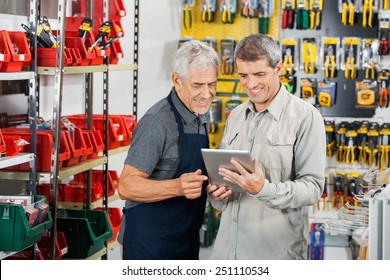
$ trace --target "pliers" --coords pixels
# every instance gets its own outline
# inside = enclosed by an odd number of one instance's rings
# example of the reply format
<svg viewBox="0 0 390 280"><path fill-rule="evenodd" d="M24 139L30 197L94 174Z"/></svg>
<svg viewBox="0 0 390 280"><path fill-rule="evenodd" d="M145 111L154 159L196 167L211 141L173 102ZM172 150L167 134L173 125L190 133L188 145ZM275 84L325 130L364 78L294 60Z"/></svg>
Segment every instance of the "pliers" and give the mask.
<svg viewBox="0 0 390 280"><path fill-rule="evenodd" d="M312 45L310 44L308 44L307 47L307 52L305 61L304 65L304 69L305 73L310 74L314 74L315 72L315 68L313 60L311 53L311 49Z"/></svg>
<svg viewBox="0 0 390 280"><path fill-rule="evenodd" d="M341 23L342 21L343 25L347 25L348 24L352 26L354 25L354 3L350 0L343 0L342 7L342 16ZM347 20L347 16L348 14L348 18Z"/></svg>
<svg viewBox="0 0 390 280"><path fill-rule="evenodd" d="M335 61L335 57L333 54L333 47L330 45L328 45L326 58L325 61L324 65L325 69L325 77L328 78L334 78L335 76L335 68L336 66ZM329 70L330 67L330 72Z"/></svg>
<svg viewBox="0 0 390 280"><path fill-rule="evenodd" d="M297 16L297 29L305 30L309 28L309 19L308 10L305 9L305 0L298 0L297 5L298 5Z"/></svg>
<svg viewBox="0 0 390 280"><path fill-rule="evenodd" d="M389 29L385 28L381 28L380 31L380 44L379 49L378 51L379 55L387 55L389 52L389 45L388 41L389 37Z"/></svg>
<svg viewBox="0 0 390 280"><path fill-rule="evenodd" d="M355 156L356 142L356 138L354 141L354 137L348 137L348 142L347 146L344 146L344 162L348 164L351 164L355 162Z"/></svg>
<svg viewBox="0 0 390 280"><path fill-rule="evenodd" d="M209 22L209 23L213 21L213 17L211 9L212 7L207 0L202 0L203 5L202 18L202 22Z"/></svg>
<svg viewBox="0 0 390 280"><path fill-rule="evenodd" d="M367 128L362 126L362 127L359 128L358 133L358 148L359 152L358 161L360 164L366 164L367 160L367 152L365 148L366 148L367 142Z"/></svg>
<svg viewBox="0 0 390 280"><path fill-rule="evenodd" d="M356 78L356 67L354 55L353 51L353 47L354 46L350 45L348 53L348 56L346 60L345 71L345 78L349 78L354 79Z"/></svg>
<svg viewBox="0 0 390 280"><path fill-rule="evenodd" d="M183 0L182 11L183 9L183 23L184 29L187 29L187 17L188 19L188 28L189 30L192 26L192 10L189 5L188 0Z"/></svg>
<svg viewBox="0 0 390 280"><path fill-rule="evenodd" d="M282 29L287 29L285 28L293 29L294 27L294 22L295 12L293 8L293 4L292 0L286 0L285 7L282 14Z"/></svg>
<svg viewBox="0 0 390 280"><path fill-rule="evenodd" d="M380 90L379 103L380 107L382 108L386 107L386 109L389 105L389 91L387 87L386 86L386 82L384 81L382 81Z"/></svg>
<svg viewBox="0 0 390 280"><path fill-rule="evenodd" d="M344 204L344 175L339 174L335 174L334 179L334 191L332 201L332 208L341 208Z"/></svg>
<svg viewBox="0 0 390 280"><path fill-rule="evenodd" d="M230 57L226 55L224 55L222 59L221 70L222 70L221 72L226 75L230 75L233 74L233 65L232 61Z"/></svg>
<svg viewBox="0 0 390 280"><path fill-rule="evenodd" d="M378 136L368 136L368 144L365 148L366 151L369 155L368 162L369 166L376 165L376 154L378 153L377 144L378 140Z"/></svg>
<svg viewBox="0 0 390 280"><path fill-rule="evenodd" d="M369 64L366 69L365 76L366 79L369 79L370 77L371 76L371 79L374 80L375 80L375 64L371 63L367 63ZM371 72L371 75L370 74Z"/></svg>
<svg viewBox="0 0 390 280"><path fill-rule="evenodd" d="M233 66L233 60L230 51L227 49L225 49L223 53L221 66L221 70L222 74L229 75L233 74L234 69Z"/></svg>
<svg viewBox="0 0 390 280"><path fill-rule="evenodd" d="M343 162L344 159L343 148L345 145L346 141L345 132L345 128L341 127L340 127L336 135L337 148L336 153L336 161L339 162Z"/></svg>
<svg viewBox="0 0 390 280"><path fill-rule="evenodd" d="M350 177L348 178L347 189L347 202L350 206L351 205L355 206L355 211L358 204L358 202L357 201L353 199L354 194L357 194L357 190L358 180L356 177Z"/></svg>
<svg viewBox="0 0 390 280"><path fill-rule="evenodd" d="M259 1L259 11L258 26L258 30L260 34L268 34L269 30L269 19L268 6L268 2L264 0L260 0L262 1Z"/></svg>
<svg viewBox="0 0 390 280"><path fill-rule="evenodd" d="M318 30L321 28L321 14L319 0L310 0L313 1L312 5L312 9L310 13L310 29L314 29L314 28Z"/></svg>
<svg viewBox="0 0 390 280"><path fill-rule="evenodd" d="M372 24L373 5L373 0L364 0L363 9L363 16L362 25L363 27L367 27L367 24L369 27L373 27Z"/></svg>
<svg viewBox="0 0 390 280"><path fill-rule="evenodd" d="M380 137L382 138L381 141L382 142L380 146L381 150L380 164L379 169L381 171L388 168L389 166L389 153L390 149L389 140L389 135L385 134L384 134Z"/></svg>
<svg viewBox="0 0 390 280"><path fill-rule="evenodd" d="M221 17L222 22L225 23L232 23L232 15L230 11L231 11L231 7L228 5L224 5L223 7L223 11Z"/></svg>
<svg viewBox="0 0 390 280"><path fill-rule="evenodd" d="M253 9L251 5L249 0L245 0L241 1L243 2L242 14L245 18L249 17L250 18L254 17L255 13L255 9Z"/></svg>
<svg viewBox="0 0 390 280"><path fill-rule="evenodd" d="M284 57L283 62L283 66L282 71L285 76L288 72L289 75L293 75L293 69L292 56L291 49L289 48L287 48Z"/></svg>

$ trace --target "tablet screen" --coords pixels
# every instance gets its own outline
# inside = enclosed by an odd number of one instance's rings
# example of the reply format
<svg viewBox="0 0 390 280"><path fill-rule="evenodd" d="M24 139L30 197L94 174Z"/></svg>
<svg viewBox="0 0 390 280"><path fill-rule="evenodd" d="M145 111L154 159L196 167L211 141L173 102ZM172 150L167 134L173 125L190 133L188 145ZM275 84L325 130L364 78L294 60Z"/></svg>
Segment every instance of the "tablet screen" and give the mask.
<svg viewBox="0 0 390 280"><path fill-rule="evenodd" d="M226 185L227 187L232 189L236 192L240 192L245 191L238 186L230 182L224 180L218 173L218 168L222 167L233 171L237 172L237 169L230 163L231 159L234 159L240 163L249 172L253 172L253 161L249 151L239 150L210 149L201 149L202 154L206 169L208 173L208 177L211 184Z"/></svg>

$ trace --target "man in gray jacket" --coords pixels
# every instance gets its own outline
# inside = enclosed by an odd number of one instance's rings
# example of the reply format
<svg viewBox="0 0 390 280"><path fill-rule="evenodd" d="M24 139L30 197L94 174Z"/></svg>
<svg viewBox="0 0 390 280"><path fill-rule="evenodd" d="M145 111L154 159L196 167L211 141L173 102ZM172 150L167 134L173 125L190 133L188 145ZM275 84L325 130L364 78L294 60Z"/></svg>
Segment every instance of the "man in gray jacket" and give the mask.
<svg viewBox="0 0 390 280"><path fill-rule="evenodd" d="M220 227L214 246L212 257L218 259L306 259L309 229L308 206L315 204L323 192L326 152L325 130L322 116L316 108L288 92L280 82L278 77L282 68L280 48L276 41L265 35L255 34L242 39L235 49L235 60L240 81L248 96L248 100L234 109L227 120L220 149L250 150L253 160L254 172L249 174L237 161L231 160L240 172L236 173L224 168L219 168L219 173L227 181L235 183L242 188L243 192L234 192L221 185L208 185L207 190L215 208L222 210Z"/></svg>

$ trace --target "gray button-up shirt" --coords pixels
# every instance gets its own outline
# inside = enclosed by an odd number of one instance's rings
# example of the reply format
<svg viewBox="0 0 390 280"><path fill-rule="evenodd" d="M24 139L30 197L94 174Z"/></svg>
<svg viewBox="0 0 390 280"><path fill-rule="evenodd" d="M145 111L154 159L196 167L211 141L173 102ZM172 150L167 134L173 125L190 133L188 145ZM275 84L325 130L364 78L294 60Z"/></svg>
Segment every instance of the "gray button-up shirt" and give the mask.
<svg viewBox="0 0 390 280"><path fill-rule="evenodd" d="M152 106L139 121L133 132L133 136L128 154L124 163L130 165L150 175L147 179L160 180L172 179L178 167L180 158L179 151L179 132L175 117L167 98L164 98ZM188 110L178 97L173 87L172 90L172 100L173 104L178 111L183 121L183 128L185 133L192 133L207 134L207 128L210 118L209 113L201 114L197 116ZM123 236L125 225L125 219L122 220L118 241L122 244ZM132 208L140 203L126 199L125 208Z"/></svg>
<svg viewBox="0 0 390 280"><path fill-rule="evenodd" d="M316 108L295 96L288 93L282 85L281 89L269 106L261 112L255 112L252 104L249 100L235 108L228 118L220 148L224 149L249 150L253 158L256 158L266 178L263 189L257 195L251 195L247 193L234 193L227 202L211 201L214 207L223 211L219 231L214 246L212 257L218 259L306 259L308 239L308 206L314 204L321 196L323 190L326 154L325 130L322 116Z"/></svg>

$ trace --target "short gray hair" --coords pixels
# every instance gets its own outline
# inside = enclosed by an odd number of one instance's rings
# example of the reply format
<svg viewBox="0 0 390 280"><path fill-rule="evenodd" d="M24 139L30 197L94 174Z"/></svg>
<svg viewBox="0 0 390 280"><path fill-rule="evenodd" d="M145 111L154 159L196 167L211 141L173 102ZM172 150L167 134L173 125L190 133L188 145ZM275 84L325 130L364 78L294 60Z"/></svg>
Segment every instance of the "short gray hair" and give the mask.
<svg viewBox="0 0 390 280"><path fill-rule="evenodd" d="M238 59L249 62L253 62L265 58L267 62L270 67L275 68L277 63L281 60L281 50L279 45L277 41L270 37L266 35L260 34L252 34L242 39L237 45L235 49L234 55L235 61Z"/></svg>
<svg viewBox="0 0 390 280"><path fill-rule="evenodd" d="M172 65L173 71L177 73L180 79L184 82L188 77L188 71L190 66L194 66L198 69L202 71L206 71L213 67L218 75L219 67L219 62L218 55L214 49L205 43L197 40L191 40L182 44L175 52Z"/></svg>

